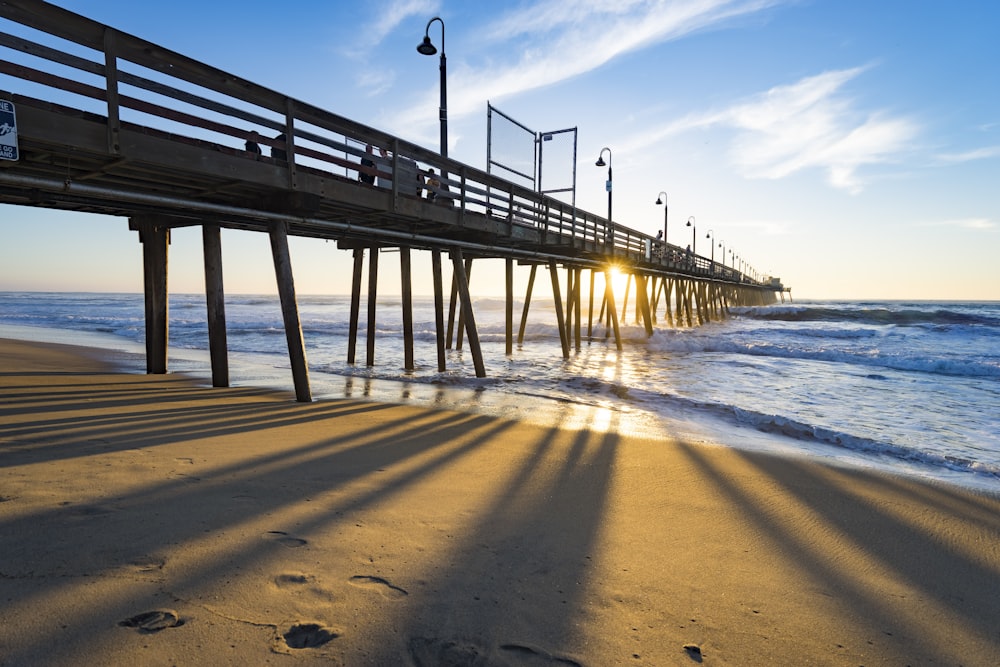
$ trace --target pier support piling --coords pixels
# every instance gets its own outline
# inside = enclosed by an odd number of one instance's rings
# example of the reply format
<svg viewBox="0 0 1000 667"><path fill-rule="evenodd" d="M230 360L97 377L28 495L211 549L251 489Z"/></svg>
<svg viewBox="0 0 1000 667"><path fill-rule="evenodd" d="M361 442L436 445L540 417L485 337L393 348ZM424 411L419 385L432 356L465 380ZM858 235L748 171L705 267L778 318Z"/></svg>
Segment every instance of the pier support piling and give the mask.
<svg viewBox="0 0 1000 667"><path fill-rule="evenodd" d="M378 274L378 264L379 250L377 246L373 246L369 250L368 294L366 342L366 366L374 366L376 321L377 280Z"/></svg>
<svg viewBox="0 0 1000 667"><path fill-rule="evenodd" d="M404 370L413 371L415 367L414 352L412 295L411 250L407 245L399 248L400 257L402 312L404 344Z"/></svg>
<svg viewBox="0 0 1000 667"><path fill-rule="evenodd" d="M145 303L145 339L147 374L163 374L167 373L168 341L168 248L170 241L170 230L168 224L156 216L143 216L130 219L130 228L138 231L143 250L144 291Z"/></svg>
<svg viewBox="0 0 1000 667"><path fill-rule="evenodd" d="M555 260L549 260L549 266L554 304L563 355L564 360L569 357L569 350L568 333L566 328L561 297L558 270Z"/></svg>
<svg viewBox="0 0 1000 667"><path fill-rule="evenodd" d="M432 274L434 294L436 343L437 351L438 371L443 373L446 369L446 353L445 342L443 284L441 251L434 248L431 252L432 260Z"/></svg>
<svg viewBox="0 0 1000 667"><path fill-rule="evenodd" d="M213 387L229 387L228 352L222 262L221 235L219 225L202 225L206 295L206 301L209 344Z"/></svg>
<svg viewBox="0 0 1000 667"><path fill-rule="evenodd" d="M356 353L360 303L361 283L363 268L364 250L360 248L353 248L353 260L352 287L349 320L349 331L348 340L347 363L352 365L356 363Z"/></svg>
<svg viewBox="0 0 1000 667"><path fill-rule="evenodd" d="M286 224L276 223L270 226L269 233L276 277L296 397L298 402L311 402L311 397L305 348L296 300L293 275L288 244Z"/></svg>
<svg viewBox="0 0 1000 667"><path fill-rule="evenodd" d="M453 268L454 283L457 289L463 315L462 320L464 322L475 369L476 376L481 378L486 376L484 363L474 316L466 271L461 250L456 247L451 253Z"/></svg>

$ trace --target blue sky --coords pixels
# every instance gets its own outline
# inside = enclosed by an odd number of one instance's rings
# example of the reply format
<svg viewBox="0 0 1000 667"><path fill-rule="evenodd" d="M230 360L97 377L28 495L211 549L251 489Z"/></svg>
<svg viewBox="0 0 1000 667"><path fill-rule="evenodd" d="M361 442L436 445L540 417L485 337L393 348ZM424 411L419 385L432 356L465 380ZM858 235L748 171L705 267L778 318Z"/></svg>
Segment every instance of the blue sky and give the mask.
<svg viewBox="0 0 1000 667"><path fill-rule="evenodd" d="M710 229L719 261L722 242L760 272L778 275L802 298L1000 299L1000 38L1000 2L963 0L743 0L472 2L429 0L258 2L254 0L156 3L110 0L58 0L61 6L313 104L435 149L438 144L438 60L415 52L431 16L444 19L448 70L450 156L485 169L487 101L534 130L578 129L577 205L594 213L606 212L605 171L593 165L603 146L611 149L615 178L615 221L652 234L663 224L663 208L654 204L660 190L669 194L669 241L684 246L693 239L685 221L694 216L699 255L711 254ZM0 205L0 289L141 291L141 249L126 221ZM224 234L226 289L230 292L275 292L268 242L261 234ZM296 240L292 247L297 289L303 293L343 293L349 289L349 255L317 240ZM202 292L200 235L194 230L177 230L171 246L170 289L177 292ZM502 281L488 279L490 268L474 275L472 289L491 295ZM16 81L0 76L0 90L18 90ZM436 22L429 33L440 48L441 28ZM387 261L386 291L397 285Z"/></svg>

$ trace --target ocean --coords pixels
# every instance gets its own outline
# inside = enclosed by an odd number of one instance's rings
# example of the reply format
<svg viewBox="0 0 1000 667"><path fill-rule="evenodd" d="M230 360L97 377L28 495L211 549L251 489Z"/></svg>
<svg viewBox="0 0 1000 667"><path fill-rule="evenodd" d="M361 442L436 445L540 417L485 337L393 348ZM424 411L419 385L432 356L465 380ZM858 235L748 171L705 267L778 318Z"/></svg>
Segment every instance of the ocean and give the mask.
<svg viewBox="0 0 1000 667"><path fill-rule="evenodd" d="M346 364L349 303L348 296L299 296L299 305L314 400L348 397L470 411L553 426L608 430L809 457L835 464L869 467L1000 494L1000 302L808 301L732 309L730 318L695 328L671 329L661 322L649 338L631 310L622 318L623 350L619 353L596 321L592 340L563 360L552 302L532 301L524 343L505 356L503 299L475 298L474 309L488 377L476 378L469 348L448 350L448 371L438 373L431 298L414 299L415 371L404 372L400 297L379 298L374 365L366 366L365 303L363 299L356 365ZM101 348L126 371L145 372L142 294L0 292L0 337L78 344ZM227 295L226 307L231 385L293 389L278 298L274 296ZM170 295L169 368L211 384L204 296Z"/></svg>

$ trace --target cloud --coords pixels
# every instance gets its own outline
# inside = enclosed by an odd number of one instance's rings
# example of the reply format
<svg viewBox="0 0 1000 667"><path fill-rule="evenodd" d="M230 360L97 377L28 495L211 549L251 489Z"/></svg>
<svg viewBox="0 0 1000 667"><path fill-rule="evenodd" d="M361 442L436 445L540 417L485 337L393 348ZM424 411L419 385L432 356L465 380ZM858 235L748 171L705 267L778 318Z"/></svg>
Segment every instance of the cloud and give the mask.
<svg viewBox="0 0 1000 667"><path fill-rule="evenodd" d="M944 154L940 155L939 159L946 163L961 163L991 158L1000 157L1000 146L991 146L960 153Z"/></svg>
<svg viewBox="0 0 1000 667"><path fill-rule="evenodd" d="M374 4L374 20L361 28L358 33L360 41L353 50L357 52L362 52L378 45L400 24L408 18L415 15L427 16L436 12L440 6L440 0L391 0L390 2Z"/></svg>
<svg viewBox="0 0 1000 667"><path fill-rule="evenodd" d="M860 112L853 101L841 95L843 86L863 72L865 67L829 72L806 78L790 85L776 87L719 115L719 121L739 131L730 151L733 162L749 178L780 179L811 166L826 170L829 183L834 187L852 192L859 192L864 187L857 172L862 166L893 161L907 149L918 131L916 124L906 118L894 118L883 112Z"/></svg>
<svg viewBox="0 0 1000 667"><path fill-rule="evenodd" d="M830 186L854 193L861 191L864 185L857 171L863 166L894 161L909 149L919 129L912 120L890 117L886 112L865 112L858 110L856 102L842 94L842 88L868 68L859 67L832 71L804 78L792 84L777 86L720 110L708 110L671 121L643 135L643 143L655 142L691 130L718 127L732 129L735 133L728 152L731 161L745 178L781 179L808 168L825 169Z"/></svg>
<svg viewBox="0 0 1000 667"><path fill-rule="evenodd" d="M961 219L954 219L924 223L924 226L945 227L956 227L974 230L991 230L997 228L997 222L988 218L963 218Z"/></svg>
<svg viewBox="0 0 1000 667"><path fill-rule="evenodd" d="M613 2L590 0L547 0L506 14L481 29L480 46L492 54L486 64L453 66L449 71L449 114L454 117L481 112L484 102L543 88L592 71L625 54L662 42L678 39L696 31L719 26L734 18L755 13L788 1L784 0L620 0ZM411 126L415 108L436 107L436 91L428 91L424 97L385 121L390 127ZM505 53L518 53L513 60L504 60Z"/></svg>

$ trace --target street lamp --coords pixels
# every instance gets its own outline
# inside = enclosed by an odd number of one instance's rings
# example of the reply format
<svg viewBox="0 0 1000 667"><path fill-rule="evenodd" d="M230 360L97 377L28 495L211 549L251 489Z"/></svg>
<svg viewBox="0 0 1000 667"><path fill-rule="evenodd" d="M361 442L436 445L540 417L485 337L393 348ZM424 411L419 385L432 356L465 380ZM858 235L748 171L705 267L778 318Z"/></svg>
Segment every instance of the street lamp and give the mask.
<svg viewBox="0 0 1000 667"><path fill-rule="evenodd" d="M711 270L713 276L715 272L714 263L714 249L715 245L714 236L714 230L710 229L706 234L706 238L711 239Z"/></svg>
<svg viewBox="0 0 1000 667"><path fill-rule="evenodd" d="M667 193L663 191L659 191L656 202L656 206L662 204L664 207L664 218L663 241L664 247L666 247L667 241L668 213L668 208Z"/></svg>
<svg viewBox="0 0 1000 667"><path fill-rule="evenodd" d="M435 55L438 51L431 41L429 35L430 26L435 21L440 22L442 35L440 58L440 104L439 109L440 131L440 152L443 158L448 158L447 116L446 56L445 51L445 28L443 20L439 17L434 17L426 24L424 41L416 47L419 53L430 56Z"/></svg>
<svg viewBox="0 0 1000 667"><path fill-rule="evenodd" d="M696 248L696 233L695 218L694 216L690 216L687 222L686 226L692 228L692 244L691 249L693 254L697 255Z"/></svg>
<svg viewBox="0 0 1000 667"><path fill-rule="evenodd" d="M614 232L612 224L612 185L613 181L611 161L612 155L610 148L604 147L601 151L595 165L599 167L608 166L608 172L606 184L606 188L608 196L608 209L607 220L608 226L605 233L605 242L611 244L611 252L614 253ZM608 154L608 161L605 163L603 156L606 150Z"/></svg>

